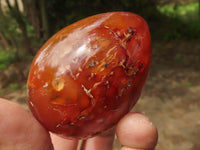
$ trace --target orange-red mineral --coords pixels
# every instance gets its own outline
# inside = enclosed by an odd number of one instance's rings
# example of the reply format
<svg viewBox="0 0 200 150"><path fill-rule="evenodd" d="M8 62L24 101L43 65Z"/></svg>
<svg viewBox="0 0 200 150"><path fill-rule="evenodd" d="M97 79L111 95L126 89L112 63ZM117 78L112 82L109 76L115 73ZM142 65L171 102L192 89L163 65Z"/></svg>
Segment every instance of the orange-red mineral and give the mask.
<svg viewBox="0 0 200 150"><path fill-rule="evenodd" d="M47 41L37 54L32 63L28 80L28 101L30 109L39 122L50 131L69 138L87 138L97 134L113 126L124 115L131 109L138 99L140 95L149 71L151 56L151 41L148 26L143 18L135 14L126 12L114 12L96 15L82 20L68 26L57 33Z"/></svg>

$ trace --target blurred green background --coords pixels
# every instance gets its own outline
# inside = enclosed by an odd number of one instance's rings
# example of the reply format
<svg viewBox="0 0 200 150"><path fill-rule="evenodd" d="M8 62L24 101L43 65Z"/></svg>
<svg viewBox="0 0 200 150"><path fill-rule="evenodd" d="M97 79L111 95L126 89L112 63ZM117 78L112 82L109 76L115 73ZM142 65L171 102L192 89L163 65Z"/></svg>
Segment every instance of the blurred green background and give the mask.
<svg viewBox="0 0 200 150"><path fill-rule="evenodd" d="M100 13L114 11L128 11L136 13L144 17L149 24L153 40L170 41L170 40L181 39L192 40L200 38L200 24L199 1L191 0L108 0L74 0L76 1L68 0L65 1L61 0L39 0L41 1L33 0L1 0L0 3L0 70L6 69L9 64L19 61L30 60L35 54L44 42L59 30L68 25L83 18Z"/></svg>
<svg viewBox="0 0 200 150"><path fill-rule="evenodd" d="M26 102L26 83L31 61L39 49L51 36L64 27L83 18L100 13L115 11L127 11L139 14L148 22L152 38L153 54L151 71L147 83L140 100L133 111L138 111L146 114L156 125L159 131L159 138L157 150L200 150L200 145L199 141L200 137L200 114L199 110L200 106L200 0L64 0L0 0L0 96L17 102L27 109ZM114 149L119 149L120 146L116 139L114 145Z"/></svg>

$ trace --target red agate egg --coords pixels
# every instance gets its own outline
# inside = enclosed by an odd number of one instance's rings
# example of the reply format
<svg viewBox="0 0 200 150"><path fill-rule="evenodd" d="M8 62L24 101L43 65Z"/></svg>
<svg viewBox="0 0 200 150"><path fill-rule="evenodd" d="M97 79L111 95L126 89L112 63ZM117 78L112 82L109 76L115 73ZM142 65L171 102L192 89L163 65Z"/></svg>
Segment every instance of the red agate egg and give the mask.
<svg viewBox="0 0 200 150"><path fill-rule="evenodd" d="M151 54L151 40L148 26L143 18L135 14L127 12L113 12L95 15L79 21L68 26L57 33L44 44L35 57L32 63L28 79L28 103L31 111L36 118L47 130L67 138L78 138L76 139L87 138L96 135L114 126L125 114L129 112L139 98L150 68Z"/></svg>

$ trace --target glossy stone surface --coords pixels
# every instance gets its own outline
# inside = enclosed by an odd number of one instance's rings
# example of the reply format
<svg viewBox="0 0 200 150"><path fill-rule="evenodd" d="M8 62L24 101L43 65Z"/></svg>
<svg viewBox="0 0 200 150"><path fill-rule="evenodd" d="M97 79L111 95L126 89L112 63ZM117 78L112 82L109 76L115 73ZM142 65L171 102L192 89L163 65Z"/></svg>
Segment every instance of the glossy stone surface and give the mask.
<svg viewBox="0 0 200 150"><path fill-rule="evenodd" d="M33 60L28 80L28 101L30 109L34 115L47 129L64 137L71 138L87 138L97 134L111 127L124 115L131 109L138 99L140 95L148 74L150 66L151 54L151 42L149 30L145 21L139 16L135 14L126 12L114 12L101 14L90 17L77 22L61 30L45 43Z"/></svg>

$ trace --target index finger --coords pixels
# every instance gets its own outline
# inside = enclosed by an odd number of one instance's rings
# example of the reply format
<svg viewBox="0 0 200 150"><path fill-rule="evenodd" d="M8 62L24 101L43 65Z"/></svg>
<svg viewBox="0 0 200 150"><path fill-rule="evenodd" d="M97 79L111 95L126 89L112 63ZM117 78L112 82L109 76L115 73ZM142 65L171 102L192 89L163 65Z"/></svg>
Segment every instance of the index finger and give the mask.
<svg viewBox="0 0 200 150"><path fill-rule="evenodd" d="M136 113L129 113L121 119L117 126L116 130L116 134L121 145L127 148L137 149L152 149L156 146L158 137L158 133L156 128L153 123L149 120L149 118L142 114ZM125 148L121 148L123 149L125 150Z"/></svg>

